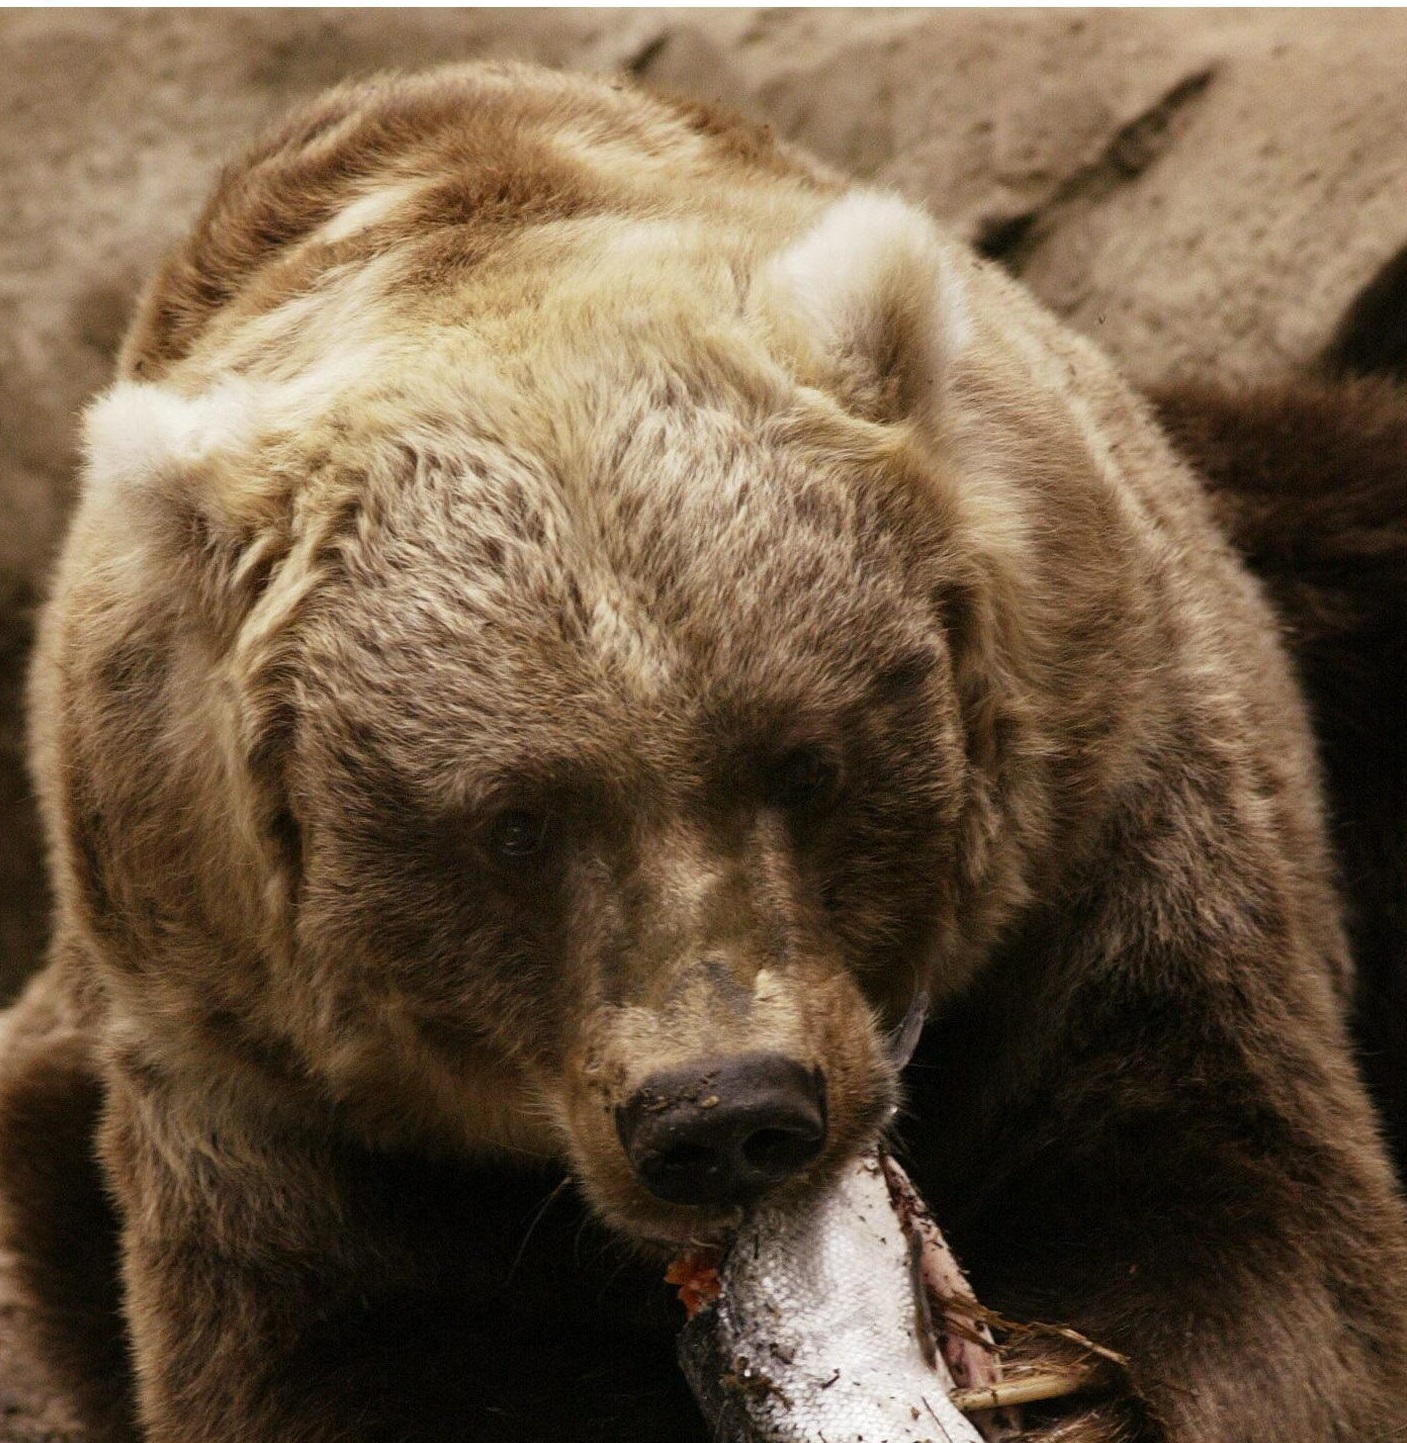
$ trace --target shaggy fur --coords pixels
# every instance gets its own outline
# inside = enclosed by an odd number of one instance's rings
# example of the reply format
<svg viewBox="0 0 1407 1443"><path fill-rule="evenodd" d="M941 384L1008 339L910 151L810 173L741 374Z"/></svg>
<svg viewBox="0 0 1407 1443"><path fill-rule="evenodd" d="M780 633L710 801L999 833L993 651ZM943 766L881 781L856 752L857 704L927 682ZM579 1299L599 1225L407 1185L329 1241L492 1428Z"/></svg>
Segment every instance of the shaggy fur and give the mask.
<svg viewBox="0 0 1407 1443"><path fill-rule="evenodd" d="M1350 980L1304 711L1261 597L1218 534L1197 485L1105 360L905 204L847 186L742 122L586 79L490 66L344 89L295 118L227 173L190 241L155 280L123 353L122 380L89 412L87 485L44 621L33 695L35 769L50 831L59 912L53 962L13 1013L0 1067L0 1167L8 1226L64 1367L110 1437L135 1424L151 1442L689 1436L658 1309L613 1304L549 1201L545 1231L528 1228L544 1176L566 1168L597 1218L644 1249L712 1235L729 1215L652 1198L632 1176L612 1119L655 1071L770 1048L823 1075L830 1123L826 1151L791 1188L814 1186L880 1128L898 1088L883 1042L921 987L934 1006L902 1134L912 1164L991 1305L1071 1323L1130 1353L1142 1401L1032 1423L1032 1439L1311 1443L1388 1437L1407 1409L1407 1238L1402 1205L1345 1037ZM121 1337L101 1288L107 1270L54 1243L66 1233L113 1238L121 1270ZM124 1341L134 1362L131 1399L94 1397ZM524 1393L571 1391L572 1420L522 1416ZM95 1119L102 1183L118 1209L114 1235L80 1139Z"/></svg>

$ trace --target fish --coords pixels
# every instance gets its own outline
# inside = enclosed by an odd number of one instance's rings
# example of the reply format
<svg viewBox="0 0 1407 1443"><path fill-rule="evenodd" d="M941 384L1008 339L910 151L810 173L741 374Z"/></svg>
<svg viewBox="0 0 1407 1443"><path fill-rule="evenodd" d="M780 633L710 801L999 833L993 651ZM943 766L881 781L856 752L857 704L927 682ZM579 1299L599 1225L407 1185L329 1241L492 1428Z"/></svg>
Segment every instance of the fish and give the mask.
<svg viewBox="0 0 1407 1443"><path fill-rule="evenodd" d="M958 1265L899 1163L877 1150L852 1160L830 1185L802 1199L755 1203L723 1251L678 1259L668 1275L692 1314L678 1338L679 1361L718 1443L994 1443L1019 1431L1020 1418L1011 1408L986 1409L980 1426L954 1403L955 1392L996 1400L1001 1380L1000 1357Z"/></svg>
<svg viewBox="0 0 1407 1443"><path fill-rule="evenodd" d="M843 1166L832 1180L803 1194L757 1199L727 1241L690 1250L673 1260L665 1279L676 1286L688 1317L677 1342L678 1361L717 1443L1014 1443L1023 1433L1023 1407L1090 1394L1136 1393L1126 1357L1061 1324L1004 1319L982 1306L919 1192L883 1141ZM926 1019L929 997L920 989L885 1046L897 1076L910 1062ZM1009 1344L1042 1339L1041 1361L1003 1351Z"/></svg>

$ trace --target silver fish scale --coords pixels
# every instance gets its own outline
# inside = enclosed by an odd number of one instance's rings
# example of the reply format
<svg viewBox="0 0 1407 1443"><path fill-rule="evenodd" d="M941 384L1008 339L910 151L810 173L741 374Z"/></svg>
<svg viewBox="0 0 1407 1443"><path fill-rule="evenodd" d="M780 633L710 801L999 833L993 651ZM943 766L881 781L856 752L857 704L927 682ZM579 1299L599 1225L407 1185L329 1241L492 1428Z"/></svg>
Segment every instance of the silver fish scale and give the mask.
<svg viewBox="0 0 1407 1443"><path fill-rule="evenodd" d="M722 1270L723 1293L718 1306L719 1350L730 1367L729 1390L743 1401L754 1434L768 1443L983 1443L980 1433L950 1401L951 1377L940 1359L935 1367L926 1362L920 1342L910 1253L876 1159L860 1158L812 1207L760 1205L739 1231Z"/></svg>

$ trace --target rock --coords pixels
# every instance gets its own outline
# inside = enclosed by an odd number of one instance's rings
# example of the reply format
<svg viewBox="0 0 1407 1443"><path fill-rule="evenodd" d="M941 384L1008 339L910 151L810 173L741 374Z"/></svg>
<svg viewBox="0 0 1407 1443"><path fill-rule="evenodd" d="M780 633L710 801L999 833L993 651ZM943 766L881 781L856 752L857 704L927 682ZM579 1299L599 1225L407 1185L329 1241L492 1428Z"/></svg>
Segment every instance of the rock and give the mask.
<svg viewBox="0 0 1407 1443"><path fill-rule="evenodd" d="M1114 352L1136 378L1284 375L1320 354L1357 296L1407 242L1407 123L1400 106L1400 68L1407 51L1407 17L1400 12L1363 12L1350 25L1333 13L1208 12L1197 23L1208 76L1204 85L1182 97L1166 120L1171 129L1153 163L1099 195L1072 198L1020 258L1018 270L1041 296ZM1187 13L1160 12L1180 26L1193 24Z"/></svg>

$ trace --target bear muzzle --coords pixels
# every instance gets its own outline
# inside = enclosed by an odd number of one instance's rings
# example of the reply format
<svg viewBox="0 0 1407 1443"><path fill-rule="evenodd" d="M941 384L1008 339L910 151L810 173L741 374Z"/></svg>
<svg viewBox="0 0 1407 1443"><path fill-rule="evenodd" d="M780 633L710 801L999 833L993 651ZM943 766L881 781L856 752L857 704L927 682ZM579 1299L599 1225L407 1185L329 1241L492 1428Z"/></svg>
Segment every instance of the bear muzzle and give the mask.
<svg viewBox="0 0 1407 1443"><path fill-rule="evenodd" d="M615 1112L616 1129L637 1181L652 1195L664 1201L690 1206L731 1207L748 1202L777 1184L805 1170L824 1151L827 1135L827 1100L824 1074L776 1052L759 1051L708 1060L651 1074Z"/></svg>
<svg viewBox="0 0 1407 1443"><path fill-rule="evenodd" d="M589 1010L560 1072L558 1113L575 1172L597 1213L636 1241L673 1250L714 1237L760 1195L808 1189L872 1144L891 1116L897 1097L897 1073L879 1020L883 1015L837 958L812 954L781 965L721 967L711 952L704 961L675 968L629 1000L611 1001Z"/></svg>

